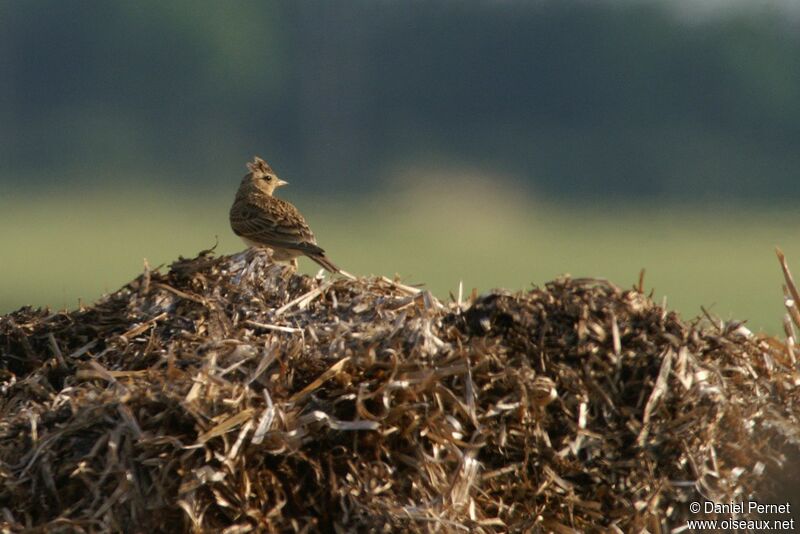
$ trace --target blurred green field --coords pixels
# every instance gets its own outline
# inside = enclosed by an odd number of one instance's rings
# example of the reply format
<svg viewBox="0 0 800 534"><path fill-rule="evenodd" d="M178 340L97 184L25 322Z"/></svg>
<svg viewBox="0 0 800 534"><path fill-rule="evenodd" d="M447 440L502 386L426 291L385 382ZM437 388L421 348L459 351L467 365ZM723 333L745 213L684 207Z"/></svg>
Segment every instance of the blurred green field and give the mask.
<svg viewBox="0 0 800 534"><path fill-rule="evenodd" d="M780 244L800 275L800 222L791 211L719 206L678 207L547 205L501 187L475 181L456 189L444 183L400 187L392 195L360 200L300 197L288 188L285 195L304 211L320 242L336 263L354 274L400 275L407 283L423 283L441 298L447 298L463 279L465 294L475 287L480 293L493 288L523 289L542 284L565 272L577 277L602 277L628 288L637 281L640 269L646 268L645 286L687 318L700 314L701 304L723 319L745 319L755 331L780 332L782 317L781 275L773 248ZM54 190L34 196L15 193L0 195L0 314L27 304L73 309L81 298L86 304L122 285L140 273L144 257L153 267L212 246L219 235L218 253L231 253L244 248L228 227L227 212L234 191L178 191L152 187L148 189L75 192ZM301 270L315 273L317 264L301 259Z"/></svg>

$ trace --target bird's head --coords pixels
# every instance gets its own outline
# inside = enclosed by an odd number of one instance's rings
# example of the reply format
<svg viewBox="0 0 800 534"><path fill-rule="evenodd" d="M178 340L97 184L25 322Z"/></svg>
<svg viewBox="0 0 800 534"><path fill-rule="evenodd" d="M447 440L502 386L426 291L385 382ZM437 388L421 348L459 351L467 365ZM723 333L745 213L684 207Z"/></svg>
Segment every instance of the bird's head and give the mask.
<svg viewBox="0 0 800 534"><path fill-rule="evenodd" d="M255 188L269 195L277 188L288 184L288 182L281 180L268 164L262 159L256 156L252 162L246 163L250 172L243 178L241 187L251 188Z"/></svg>

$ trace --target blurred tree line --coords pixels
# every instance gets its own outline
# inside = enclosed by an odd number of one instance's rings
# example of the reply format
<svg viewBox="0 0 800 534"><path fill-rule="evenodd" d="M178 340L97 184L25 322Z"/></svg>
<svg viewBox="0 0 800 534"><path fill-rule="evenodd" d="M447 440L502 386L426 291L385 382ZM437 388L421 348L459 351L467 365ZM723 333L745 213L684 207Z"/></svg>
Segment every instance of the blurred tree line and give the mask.
<svg viewBox="0 0 800 534"><path fill-rule="evenodd" d="M719 198L797 199L800 195L800 40L797 20L777 12L743 10L699 20L678 16L667 4L631 2L536 1L414 1L286 2L185 0L128 2L39 0L0 2L0 183L73 180L91 184L134 176L136 180L167 179L186 184L223 182L244 173L243 161L258 152L291 181L322 192L364 192L378 187L387 170L414 161L450 163L506 171L552 197L653 197L679 200Z"/></svg>

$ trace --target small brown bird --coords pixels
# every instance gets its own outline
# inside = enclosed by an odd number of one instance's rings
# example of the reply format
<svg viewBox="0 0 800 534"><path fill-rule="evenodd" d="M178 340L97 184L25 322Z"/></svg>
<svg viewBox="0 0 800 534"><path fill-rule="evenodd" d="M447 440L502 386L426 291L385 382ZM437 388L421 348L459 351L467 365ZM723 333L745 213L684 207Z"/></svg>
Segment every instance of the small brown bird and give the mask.
<svg viewBox="0 0 800 534"><path fill-rule="evenodd" d="M327 258L324 250L317 245L315 237L303 217L293 204L273 196L274 189L288 184L279 178L267 163L259 157L255 157L252 163L246 164L250 172L242 179L229 215L232 230L250 247L267 247L273 250L273 259L280 261L291 261L292 265L297 268L296 256L305 255L332 273L341 273L340 269Z"/></svg>

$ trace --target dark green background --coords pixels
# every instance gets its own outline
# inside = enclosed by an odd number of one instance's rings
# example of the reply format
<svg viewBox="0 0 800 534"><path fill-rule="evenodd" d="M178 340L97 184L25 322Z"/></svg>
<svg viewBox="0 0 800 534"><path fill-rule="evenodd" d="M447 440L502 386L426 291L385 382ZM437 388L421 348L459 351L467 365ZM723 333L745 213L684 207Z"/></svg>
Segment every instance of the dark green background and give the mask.
<svg viewBox="0 0 800 534"><path fill-rule="evenodd" d="M676 2L472 1L223 2L190 0L121 2L52 0L0 2L0 126L3 182L109 181L121 172L186 184L217 182L255 153L262 154L286 175L303 176L296 186L324 192L360 193L378 189L389 170L410 160L431 159L503 170L542 195L557 198L615 198L784 200L800 196L800 26L795 12L752 1L753 8L723 8L702 16Z"/></svg>

